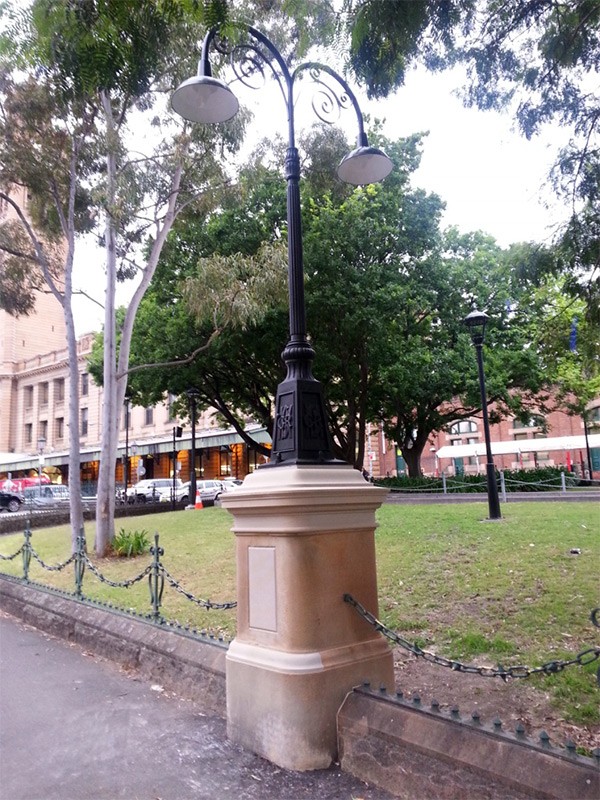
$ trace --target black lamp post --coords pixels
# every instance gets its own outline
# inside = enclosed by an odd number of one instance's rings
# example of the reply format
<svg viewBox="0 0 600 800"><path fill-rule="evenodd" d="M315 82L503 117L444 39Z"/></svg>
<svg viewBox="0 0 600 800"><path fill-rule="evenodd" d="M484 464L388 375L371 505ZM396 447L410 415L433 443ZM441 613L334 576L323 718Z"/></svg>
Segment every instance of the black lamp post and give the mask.
<svg viewBox="0 0 600 800"><path fill-rule="evenodd" d="M486 324L489 318L487 314L474 310L462 321L468 328L476 350L478 369L486 452L486 468L489 514L489 519L500 519L501 515L497 482L491 447L488 412L482 351Z"/></svg>
<svg viewBox="0 0 600 800"><path fill-rule="evenodd" d="M190 478L190 491L188 501L189 506L195 506L196 490L197 486L196 481L196 441L195 437L196 421L196 404L200 393L198 389L191 387L185 393L189 402L191 422L191 455Z"/></svg>
<svg viewBox="0 0 600 800"><path fill-rule="evenodd" d="M127 504L127 493L129 477L129 435L130 413L130 397L125 394L124 409L125 439L125 447L123 467L124 485L123 502Z"/></svg>
<svg viewBox="0 0 600 800"><path fill-rule="evenodd" d="M307 70L319 89L320 105L313 101L313 109L321 121L332 123L331 112L339 113L344 108L354 107L358 123L358 146L341 161L337 174L344 182L360 185L382 181L391 171L394 164L381 150L368 146L362 115L356 99L346 81L326 65L310 62L298 65L291 73L280 53L270 40L253 27L247 27L249 41L235 45L229 52L232 67L238 80L252 88L251 79L264 78L264 66L269 67L282 92L288 115L288 146L285 163L287 190L289 320L289 339L282 354L287 370L286 379L278 386L275 408L275 419L271 464L309 464L334 462L327 422L322 386L313 376L311 368L315 353L308 341L306 327L300 197L299 187L300 161L295 142L294 118L296 78ZM211 45L223 53L222 43L215 40L217 30L211 29L204 39L198 75L185 81L174 93L171 100L174 111L190 121L205 123L226 122L237 113L239 106L237 98L225 83L212 77L209 55ZM329 78L338 83L337 92L331 87Z"/></svg>

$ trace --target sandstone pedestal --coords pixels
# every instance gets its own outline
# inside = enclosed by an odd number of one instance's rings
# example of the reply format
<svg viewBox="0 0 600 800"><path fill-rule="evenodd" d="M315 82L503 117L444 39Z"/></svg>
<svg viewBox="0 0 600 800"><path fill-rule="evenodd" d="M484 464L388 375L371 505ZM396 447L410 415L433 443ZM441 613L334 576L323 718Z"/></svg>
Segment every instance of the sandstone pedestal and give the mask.
<svg viewBox="0 0 600 800"><path fill-rule="evenodd" d="M367 484L357 471L348 466L289 466L264 468L248 476L238 491L222 497L222 504L234 517L237 553L238 632L227 653L227 709L229 738L284 768L299 770L326 768L337 755L336 714L348 690L366 680L393 689L393 656L383 637L372 629L342 598L348 592L374 613L378 613L374 540L375 514L386 492Z"/></svg>

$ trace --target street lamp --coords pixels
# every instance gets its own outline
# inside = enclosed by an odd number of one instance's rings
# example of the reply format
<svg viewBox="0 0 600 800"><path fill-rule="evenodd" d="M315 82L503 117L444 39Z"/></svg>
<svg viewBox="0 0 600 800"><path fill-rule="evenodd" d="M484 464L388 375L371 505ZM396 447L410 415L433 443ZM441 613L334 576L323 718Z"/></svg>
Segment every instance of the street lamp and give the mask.
<svg viewBox="0 0 600 800"><path fill-rule="evenodd" d="M195 437L196 423L196 404L200 393L198 389L192 387L184 391L189 401L191 424L191 455L190 478L190 487L188 507L191 508L195 507L196 490L197 486L196 481L196 441Z"/></svg>
<svg viewBox="0 0 600 800"><path fill-rule="evenodd" d="M124 484L123 502L127 504L127 494L129 475L129 436L130 414L130 397L125 394L124 407L125 441L125 449L123 466Z"/></svg>
<svg viewBox="0 0 600 800"><path fill-rule="evenodd" d="M496 477L491 447L488 413L482 350L486 326L489 316L483 312L473 310L463 321L469 331L476 350L478 369L486 452L486 468L489 514L489 519L500 519L501 515Z"/></svg>
<svg viewBox="0 0 600 800"><path fill-rule="evenodd" d="M320 104L313 100L313 109L320 121L333 124L332 111L337 115L343 109L354 108L358 124L358 146L342 160L337 171L342 181L356 185L362 185L381 181L392 171L393 163L382 151L368 145L362 115L355 96L344 79L327 66L313 62L302 63L290 72L283 57L271 41L255 28L247 26L249 41L234 45L229 52L231 65L238 80L252 89L251 79L265 77L264 66L269 68L281 89L288 115L288 146L285 162L287 193L289 322L289 339L282 354L287 370L286 378L278 386L275 404L275 419L271 460L272 465L334 463L322 387L312 374L311 368L315 353L307 339L304 289L303 256L299 183L300 173L299 154L295 144L294 116L296 79L307 70L317 87ZM229 86L212 76L209 53L218 31L212 28L205 36L198 68L198 75L183 82L174 93L171 101L173 110L187 120L203 123L225 122L235 116L240 104ZM214 47L223 53L220 40ZM332 89L330 78L339 86Z"/></svg>
<svg viewBox="0 0 600 800"><path fill-rule="evenodd" d="M42 470L44 462L43 454L45 447L46 443L46 439L44 436L40 436L37 441L37 445L39 460L38 478L39 484L39 495L41 498L42 492Z"/></svg>

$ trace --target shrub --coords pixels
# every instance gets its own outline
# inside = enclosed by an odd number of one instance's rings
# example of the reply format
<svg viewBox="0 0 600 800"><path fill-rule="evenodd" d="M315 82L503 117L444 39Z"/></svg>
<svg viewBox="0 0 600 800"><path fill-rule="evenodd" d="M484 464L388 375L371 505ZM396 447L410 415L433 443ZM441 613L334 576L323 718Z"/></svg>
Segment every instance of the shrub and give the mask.
<svg viewBox="0 0 600 800"><path fill-rule="evenodd" d="M148 550L150 544L148 531L145 530L125 531L122 527L113 539L112 546L112 550L117 556L124 557L133 557L142 554Z"/></svg>

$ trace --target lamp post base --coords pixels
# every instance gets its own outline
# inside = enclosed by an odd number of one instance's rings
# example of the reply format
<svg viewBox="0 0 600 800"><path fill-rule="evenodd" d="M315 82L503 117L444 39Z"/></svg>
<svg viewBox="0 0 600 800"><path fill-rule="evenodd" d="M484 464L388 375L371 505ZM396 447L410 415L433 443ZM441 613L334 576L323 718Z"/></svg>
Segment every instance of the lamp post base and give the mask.
<svg viewBox="0 0 600 800"><path fill-rule="evenodd" d="M222 498L222 505L233 514L236 539L238 578L238 633L227 654L227 713L229 738L286 769L308 770L328 767L337 755L336 714L347 692L364 681L394 689L393 655L384 638L361 619L342 597L350 592L377 615L377 594L374 539L375 513L386 492L365 483L360 474L349 466L291 465L253 473L239 490Z"/></svg>

